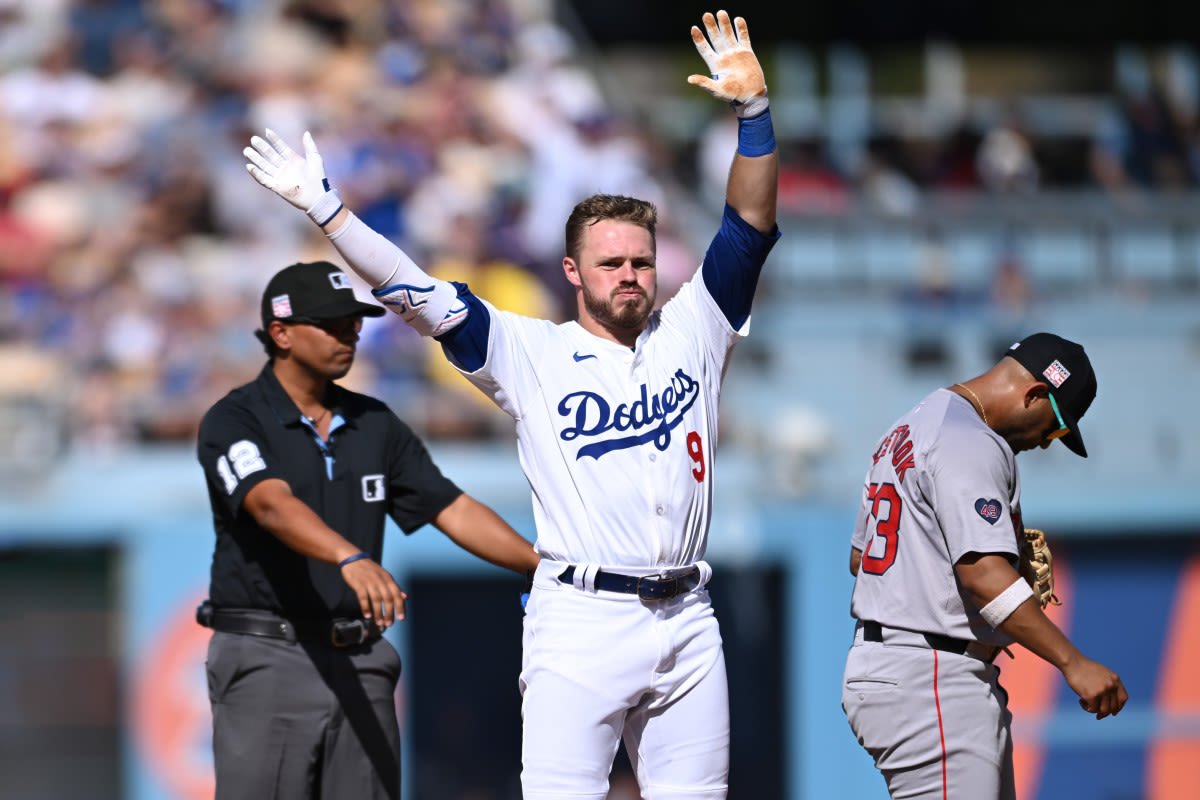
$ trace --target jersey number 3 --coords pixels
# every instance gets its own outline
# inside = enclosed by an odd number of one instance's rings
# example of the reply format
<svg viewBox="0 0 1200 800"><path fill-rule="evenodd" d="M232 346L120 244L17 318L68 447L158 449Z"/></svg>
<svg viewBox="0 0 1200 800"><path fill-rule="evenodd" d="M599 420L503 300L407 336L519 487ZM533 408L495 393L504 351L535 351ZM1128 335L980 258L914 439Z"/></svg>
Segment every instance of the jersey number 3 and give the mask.
<svg viewBox="0 0 1200 800"><path fill-rule="evenodd" d="M870 543L861 561L861 568L865 573L880 575L887 571L895 561L897 553L899 523L901 516L901 499L893 484L889 483L868 485L868 498L871 502L871 508L868 524L873 520L875 540ZM880 539L882 542L882 553L873 553Z"/></svg>

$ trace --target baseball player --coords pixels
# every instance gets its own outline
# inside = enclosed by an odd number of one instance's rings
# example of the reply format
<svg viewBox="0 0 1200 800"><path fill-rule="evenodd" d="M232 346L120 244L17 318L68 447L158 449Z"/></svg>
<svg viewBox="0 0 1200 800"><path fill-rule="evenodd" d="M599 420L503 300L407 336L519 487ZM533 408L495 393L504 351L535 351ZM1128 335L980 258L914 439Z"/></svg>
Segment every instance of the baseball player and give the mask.
<svg viewBox="0 0 1200 800"><path fill-rule="evenodd" d="M647 202L620 196L597 195L578 203L567 221L563 272L575 291L579 319L562 325L500 311L462 285L435 280L345 208L327 182L316 145L306 133L302 156L269 131L245 150L251 176L320 223L346 262L375 288L375 295L420 333L437 338L457 370L515 419L520 459L532 489L540 561L526 610L521 677L524 728L522 785L526 800L606 797L612 763L622 735L645 799L726 797L729 735L728 696L721 636L705 588L712 571L704 561L711 510L721 384L733 347L748 331L750 308L761 267L779 235L775 222L778 164L763 72L750 45L747 23L723 12L703 15L704 31L693 26L692 37L712 76L691 75L687 80L730 104L739 121L738 146L729 175L723 219L697 273L663 308L656 312L655 208Z"/></svg>
<svg viewBox="0 0 1200 800"><path fill-rule="evenodd" d="M1087 457L1078 423L1095 398L1097 382L1082 346L1048 333L1037 333L1013 345L994 367L978 377L932 393L890 427L874 449L852 538L850 570L856 577L850 612L858 620L845 668L842 701L850 726L883 775L893 798L1015 798L1009 711L994 657L1014 641L1059 669L1084 710L1101 719L1119 712L1128 698L1124 685L1111 669L1085 657L1047 617L1019 568L1020 543L1024 537L1016 454L1061 440L1074 453Z"/></svg>
<svg viewBox="0 0 1200 800"><path fill-rule="evenodd" d="M217 800L280 798L400 798L400 736L392 697L402 668L396 652L381 636L383 630L404 616L406 595L379 562L387 516L408 534L431 523L467 551L519 572L534 568L538 558L531 545L487 507L466 494L440 472L419 438L381 402L338 386L353 364L363 317L386 314L380 306L357 301L347 274L328 261L292 264L271 278L261 300L262 329L256 332L269 357L257 379L230 392L206 413L199 428L197 452L206 477L216 535L209 598L197 612L198 622L213 629L206 665L213 716L213 745Z"/></svg>

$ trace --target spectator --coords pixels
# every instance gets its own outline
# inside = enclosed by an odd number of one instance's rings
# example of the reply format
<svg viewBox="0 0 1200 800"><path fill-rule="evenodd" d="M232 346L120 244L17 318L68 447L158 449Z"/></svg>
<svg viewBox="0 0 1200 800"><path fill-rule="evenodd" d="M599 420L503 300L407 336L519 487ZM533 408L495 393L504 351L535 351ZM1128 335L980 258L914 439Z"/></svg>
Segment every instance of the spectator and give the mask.
<svg viewBox="0 0 1200 800"><path fill-rule="evenodd" d="M983 186L988 190L999 193L1030 194L1038 189L1040 178L1040 171L1034 156L1028 134L1018 126L1005 122L992 128L981 140L977 156L977 170Z"/></svg>

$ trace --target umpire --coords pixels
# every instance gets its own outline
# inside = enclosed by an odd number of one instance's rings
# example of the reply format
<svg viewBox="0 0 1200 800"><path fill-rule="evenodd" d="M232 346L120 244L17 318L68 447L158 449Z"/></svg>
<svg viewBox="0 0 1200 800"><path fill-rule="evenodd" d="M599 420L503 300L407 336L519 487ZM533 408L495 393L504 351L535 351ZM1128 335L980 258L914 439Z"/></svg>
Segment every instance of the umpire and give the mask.
<svg viewBox="0 0 1200 800"><path fill-rule="evenodd" d="M351 369L364 316L382 316L383 308L357 300L346 274L329 262L291 264L271 278L262 297L262 329L255 332L270 358L256 380L233 390L208 411L199 428L198 457L205 473L216 533L209 598L198 610L198 622L214 629L206 664L212 713L217 800L284 798L400 798L400 738L393 698L401 670L399 655L380 634L404 615L406 595L380 563L386 514L408 535L429 522L466 550L491 562L524 574L538 563L533 547L489 508L464 493L438 470L421 440L382 402L336 385Z"/></svg>

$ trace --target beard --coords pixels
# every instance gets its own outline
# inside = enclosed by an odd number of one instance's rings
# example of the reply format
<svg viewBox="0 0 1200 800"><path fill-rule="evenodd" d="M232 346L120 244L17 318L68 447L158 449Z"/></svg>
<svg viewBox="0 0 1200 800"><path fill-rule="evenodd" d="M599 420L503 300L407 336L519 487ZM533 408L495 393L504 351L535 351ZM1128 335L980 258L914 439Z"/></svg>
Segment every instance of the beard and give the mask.
<svg viewBox="0 0 1200 800"><path fill-rule="evenodd" d="M625 330L639 330L644 326L653 307L653 297L649 296L638 287L641 296L634 298L602 298L592 293L586 284L582 284L583 297L585 309L596 321L607 328ZM617 291L628 288L623 285Z"/></svg>

